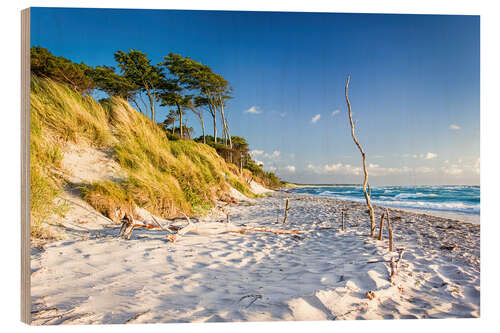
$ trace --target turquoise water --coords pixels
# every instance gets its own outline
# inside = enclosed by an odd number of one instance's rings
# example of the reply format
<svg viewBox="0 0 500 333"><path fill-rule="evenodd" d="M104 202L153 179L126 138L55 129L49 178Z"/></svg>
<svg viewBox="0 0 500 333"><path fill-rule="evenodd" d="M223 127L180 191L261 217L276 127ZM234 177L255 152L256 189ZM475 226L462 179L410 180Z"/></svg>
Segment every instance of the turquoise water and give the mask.
<svg viewBox="0 0 500 333"><path fill-rule="evenodd" d="M480 215L480 186L474 186L378 186L371 189L373 204L381 206L399 208L430 210ZM313 186L293 189L292 191L296 193L305 193L325 197L361 202L365 200L363 195L362 186L346 186L342 185L336 186Z"/></svg>

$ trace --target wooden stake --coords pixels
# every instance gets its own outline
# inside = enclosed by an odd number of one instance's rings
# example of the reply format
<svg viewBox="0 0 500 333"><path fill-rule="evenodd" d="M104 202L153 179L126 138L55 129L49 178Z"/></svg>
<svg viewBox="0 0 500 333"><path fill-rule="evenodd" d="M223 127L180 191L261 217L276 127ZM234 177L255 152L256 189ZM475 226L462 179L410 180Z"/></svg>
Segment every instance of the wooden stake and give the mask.
<svg viewBox="0 0 500 333"><path fill-rule="evenodd" d="M385 215L384 211L381 216L379 228L379 231L378 240L382 240L383 225L384 219L384 213Z"/></svg>
<svg viewBox="0 0 500 333"><path fill-rule="evenodd" d="M403 254L405 250L404 248L400 248L399 250L398 248L399 255L397 260L394 260L394 257L391 258L390 265L391 270L390 277L390 281L393 282L393 281L396 276L398 272L398 268L403 256Z"/></svg>
<svg viewBox="0 0 500 333"><path fill-rule="evenodd" d="M286 198L286 202L285 213L284 217L283 224L285 224L287 219L289 207L289 198Z"/></svg>
<svg viewBox="0 0 500 333"><path fill-rule="evenodd" d="M393 250L393 232L390 220L389 211L386 207L386 215L389 234L389 251L392 252Z"/></svg>
<svg viewBox="0 0 500 333"><path fill-rule="evenodd" d="M278 202L278 208L276 208L276 224L280 223L280 214L281 206Z"/></svg>
<svg viewBox="0 0 500 333"><path fill-rule="evenodd" d="M341 226L343 232L344 230L344 211L341 212L342 216L342 225Z"/></svg>

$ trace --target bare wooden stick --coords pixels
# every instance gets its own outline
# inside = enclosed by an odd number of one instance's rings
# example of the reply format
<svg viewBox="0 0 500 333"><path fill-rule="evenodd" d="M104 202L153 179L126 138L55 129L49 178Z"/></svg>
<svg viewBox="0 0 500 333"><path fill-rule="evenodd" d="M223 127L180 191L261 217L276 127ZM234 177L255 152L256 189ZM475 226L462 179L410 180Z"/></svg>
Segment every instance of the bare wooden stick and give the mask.
<svg viewBox="0 0 500 333"><path fill-rule="evenodd" d="M390 210L386 208L386 215L388 228L389 236L389 251L392 252L393 250L393 232L390 220L389 211Z"/></svg>
<svg viewBox="0 0 500 333"><path fill-rule="evenodd" d="M393 259L392 257L390 263L391 271L390 276L390 280L392 283L394 279L398 272L399 263L401 262L405 249L404 248L400 248L399 250L398 248L399 255L397 260L394 260L394 256Z"/></svg>
<svg viewBox="0 0 500 333"><path fill-rule="evenodd" d="M351 135L353 140L360 152L362 157L363 170L364 174L363 187L363 191L366 202L369 209L370 221L370 236L374 237L375 228L376 228L374 213L374 209L371 202L371 194L369 194L367 190L368 180L368 172L366 164L366 155L358 140L355 135L354 127L354 123L352 119L351 105L348 96L348 89L350 81L350 74L348 74L346 83L345 88L345 97L348 109L348 115L350 123L351 129Z"/></svg>
<svg viewBox="0 0 500 333"><path fill-rule="evenodd" d="M284 217L283 224L285 224L287 219L289 207L289 198L286 198L286 204L285 208Z"/></svg>
<svg viewBox="0 0 500 333"><path fill-rule="evenodd" d="M160 230L168 230L164 228L156 219L151 213L150 215L155 223L156 224L162 229Z"/></svg>
<svg viewBox="0 0 500 333"><path fill-rule="evenodd" d="M383 227L384 217L384 213L385 215L384 211L381 216L379 228L379 231L378 240L382 240Z"/></svg>
<svg viewBox="0 0 500 333"><path fill-rule="evenodd" d="M342 220L341 228L343 232L344 230L344 211L342 211L341 214L341 222Z"/></svg>
<svg viewBox="0 0 500 333"><path fill-rule="evenodd" d="M276 222L277 224L279 223L279 219L280 211L281 207L279 206L281 206L279 202L278 204L277 211L277 218Z"/></svg>

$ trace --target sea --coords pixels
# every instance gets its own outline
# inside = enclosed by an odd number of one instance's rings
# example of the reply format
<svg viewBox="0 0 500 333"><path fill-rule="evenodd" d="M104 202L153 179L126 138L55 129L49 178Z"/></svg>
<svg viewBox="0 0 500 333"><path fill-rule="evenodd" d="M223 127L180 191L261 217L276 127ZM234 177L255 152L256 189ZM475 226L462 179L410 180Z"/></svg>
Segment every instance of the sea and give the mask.
<svg viewBox="0 0 500 333"><path fill-rule="evenodd" d="M416 211L435 212L440 216L439 212L470 216L474 220L479 220L480 210L480 186L473 186L451 185L449 186L377 186L371 187L372 203L376 205L385 207L406 209ZM362 186L358 185L312 185L293 189L293 192L333 198L358 202L365 202Z"/></svg>

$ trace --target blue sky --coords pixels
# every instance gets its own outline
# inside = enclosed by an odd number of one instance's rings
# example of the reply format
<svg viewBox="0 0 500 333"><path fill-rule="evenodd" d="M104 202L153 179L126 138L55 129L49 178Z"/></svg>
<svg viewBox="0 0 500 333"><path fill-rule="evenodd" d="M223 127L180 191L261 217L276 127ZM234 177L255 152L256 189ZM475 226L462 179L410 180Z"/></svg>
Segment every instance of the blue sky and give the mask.
<svg viewBox="0 0 500 333"><path fill-rule="evenodd" d="M479 120L480 115L479 64L479 16L341 14L196 11L71 9L33 8L31 45L40 45L61 56L91 65L116 65L112 56L116 50L138 49L148 54L155 64L171 51L205 63L226 78L233 88L234 97L228 104L231 133L248 138L255 159L284 179L304 183L361 183L361 158L350 136L344 94L344 87L347 73L351 74L350 97L359 140L366 150L371 184L479 184ZM188 114L188 123L200 134L199 126L195 117ZM159 121L164 119L168 109L164 109L156 116Z"/></svg>

